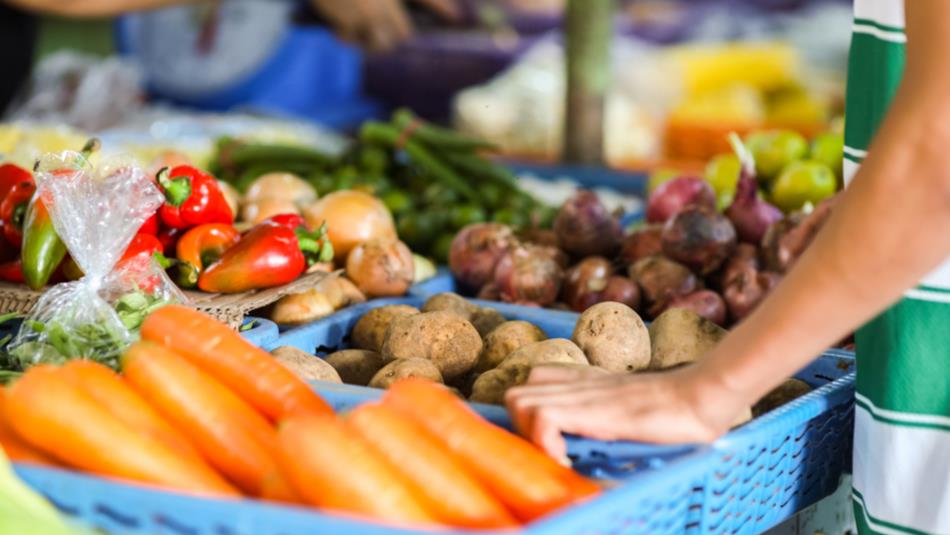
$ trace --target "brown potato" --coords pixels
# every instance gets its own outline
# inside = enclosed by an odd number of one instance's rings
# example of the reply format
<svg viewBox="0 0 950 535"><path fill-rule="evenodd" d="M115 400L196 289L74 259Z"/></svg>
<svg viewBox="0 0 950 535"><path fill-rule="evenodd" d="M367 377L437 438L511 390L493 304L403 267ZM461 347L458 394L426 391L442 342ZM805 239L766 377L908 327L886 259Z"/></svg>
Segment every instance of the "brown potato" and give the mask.
<svg viewBox="0 0 950 535"><path fill-rule="evenodd" d="M497 367L502 368L517 366L526 366L530 368L541 365L560 363L588 365L589 363L583 352L572 341L565 339L549 339L525 345L509 354Z"/></svg>
<svg viewBox="0 0 950 535"><path fill-rule="evenodd" d="M287 295L278 300L270 310L270 319L279 325L301 325L328 316L334 312L335 308L328 295L317 288L313 288L303 292Z"/></svg>
<svg viewBox="0 0 950 535"><path fill-rule="evenodd" d="M757 417L773 410L793 400L806 394L812 390L811 386L807 383L798 379L790 378L785 381L762 398L753 408L753 413Z"/></svg>
<svg viewBox="0 0 950 535"><path fill-rule="evenodd" d="M726 330L691 310L683 308L672 308L660 315L649 327L649 333L651 344L651 358L649 368L653 370L667 369L696 361L709 351L727 334Z"/></svg>
<svg viewBox="0 0 950 535"><path fill-rule="evenodd" d="M370 310L358 320L351 332L351 343L353 348L370 350L379 353L382 347L386 332L391 322L397 318L414 315L420 313L417 308L407 305L387 305Z"/></svg>
<svg viewBox="0 0 950 535"><path fill-rule="evenodd" d="M505 394L510 388L524 384L527 380L530 373L531 367L524 365L516 365L508 367L490 370L480 375L474 382L469 400L473 402L501 405L505 403Z"/></svg>
<svg viewBox="0 0 950 535"><path fill-rule="evenodd" d="M430 359L434 362L446 381L452 381L473 369L482 350L483 342L477 331L470 323L453 312L445 311L436 311L400 317L391 323L386 333L381 352L385 360L404 359L418 357Z"/></svg>
<svg viewBox="0 0 950 535"><path fill-rule="evenodd" d="M584 352L592 365L599 366L613 373L626 373L638 371L647 368L650 362L650 338L646 327L637 313L626 305L614 302L603 302L590 307L580 316L574 329L573 340Z"/></svg>
<svg viewBox="0 0 950 535"><path fill-rule="evenodd" d="M466 320L470 320L475 313L481 308L455 293L451 292L444 292L431 297L425 302L421 308L421 312L426 312L447 311L455 313Z"/></svg>
<svg viewBox="0 0 950 535"><path fill-rule="evenodd" d="M443 383L443 378L433 361L423 358L410 358L394 360L379 370L370 381L368 386L375 388L388 388L397 381L408 378L419 378L428 380L439 383Z"/></svg>
<svg viewBox="0 0 950 535"><path fill-rule="evenodd" d="M344 383L362 386L367 386L374 376L384 365L384 361L381 355L373 351L360 349L347 349L330 354L325 357L326 362L335 369Z"/></svg>
<svg viewBox="0 0 950 535"><path fill-rule="evenodd" d="M483 339L497 327L506 322L506 318L499 312L492 308L481 308L473 314L470 320Z"/></svg>
<svg viewBox="0 0 950 535"><path fill-rule="evenodd" d="M484 340L484 346L476 367L476 371L485 372L498 366L508 355L526 345L547 339L546 334L540 328L526 321L507 321L495 328Z"/></svg>
<svg viewBox="0 0 950 535"><path fill-rule="evenodd" d="M300 377L306 380L314 380L335 383L343 383L342 379L335 369L323 359L291 346L284 346L274 349L271 353L275 359Z"/></svg>

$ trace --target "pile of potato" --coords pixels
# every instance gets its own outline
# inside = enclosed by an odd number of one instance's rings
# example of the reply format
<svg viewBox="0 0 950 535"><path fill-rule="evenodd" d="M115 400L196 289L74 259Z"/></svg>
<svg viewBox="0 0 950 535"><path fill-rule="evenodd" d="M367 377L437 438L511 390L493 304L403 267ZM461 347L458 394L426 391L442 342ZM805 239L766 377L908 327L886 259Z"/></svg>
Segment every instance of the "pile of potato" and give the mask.
<svg viewBox="0 0 950 535"><path fill-rule="evenodd" d="M398 380L410 377L423 378L448 385L470 401L503 405L506 390L526 382L532 369L541 365L592 368L607 375L666 370L694 362L714 347L726 335L726 330L689 309L672 308L660 315L648 328L633 309L618 302L603 302L588 308L578 319L571 339L549 338L542 329L526 321L507 321L497 310L480 307L453 293L444 293L431 297L420 309L407 305L389 305L372 309L359 319L351 333L351 348L330 354L323 360L291 348L277 349L275 355L293 368L299 366L299 360L309 359L306 377L314 379L386 389ZM764 399L737 423L746 421L754 414L761 414L807 392L810 388L805 383L792 379Z"/></svg>

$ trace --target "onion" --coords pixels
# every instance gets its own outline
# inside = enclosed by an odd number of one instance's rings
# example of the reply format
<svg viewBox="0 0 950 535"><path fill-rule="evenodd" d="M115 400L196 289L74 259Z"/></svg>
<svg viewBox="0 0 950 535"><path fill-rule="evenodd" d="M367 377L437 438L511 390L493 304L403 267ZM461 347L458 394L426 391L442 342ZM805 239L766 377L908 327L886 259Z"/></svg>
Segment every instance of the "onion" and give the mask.
<svg viewBox="0 0 950 535"><path fill-rule="evenodd" d="M663 223L684 209L690 206L697 206L716 209L716 196L714 191L708 183L700 178L694 177L680 177L659 185L650 196L648 200L646 216L648 223Z"/></svg>
<svg viewBox="0 0 950 535"><path fill-rule="evenodd" d="M240 210L241 196L237 189L230 184L221 180L216 180L217 184L233 214L238 214Z"/></svg>
<svg viewBox="0 0 950 535"><path fill-rule="evenodd" d="M619 247L622 234L619 220L610 213L594 192L586 190L580 190L562 205L555 219L553 226L561 248L569 254L578 258L597 255L610 257L614 255Z"/></svg>
<svg viewBox="0 0 950 535"><path fill-rule="evenodd" d="M662 245L661 238L663 225L648 225L638 229L624 238L621 249L620 255L620 259L624 266L628 266L643 258L662 253Z"/></svg>
<svg viewBox="0 0 950 535"><path fill-rule="evenodd" d="M606 287L602 293L603 301L609 301L618 302L626 305L635 310L639 308L641 299L640 289L636 283L626 277L618 275L613 275L608 279Z"/></svg>
<svg viewBox="0 0 950 535"><path fill-rule="evenodd" d="M674 298L689 294L702 288L701 282L688 268L662 256L658 255L639 260L629 268L630 278L638 284L644 298L650 306L649 313L654 316L664 310L669 302Z"/></svg>
<svg viewBox="0 0 950 535"><path fill-rule="evenodd" d="M722 297L714 291L708 290L702 290L683 296L677 297L670 302L667 308L685 308L694 311L699 315L715 323L720 326L725 327L727 318L727 307Z"/></svg>
<svg viewBox="0 0 950 535"><path fill-rule="evenodd" d="M566 275L562 291L562 300L575 311L582 312L591 306L603 300L603 292L607 288L608 280L613 273L613 267L608 259L597 256L593 256L584 259L569 270Z"/></svg>
<svg viewBox="0 0 950 535"><path fill-rule="evenodd" d="M306 208L303 214L309 227L316 229L325 222L328 228L328 236L338 257L343 259L359 243L375 239L396 238L395 226L391 214L380 200L367 193L346 190L331 193Z"/></svg>
<svg viewBox="0 0 950 535"><path fill-rule="evenodd" d="M556 301L563 281L563 269L546 249L530 245L519 245L506 252L497 263L494 276L494 283L497 288L502 301L526 305L543 306L549 305Z"/></svg>
<svg viewBox="0 0 950 535"><path fill-rule="evenodd" d="M733 134L730 139L733 143L734 149L742 164L734 200L725 213L735 227L739 240L749 243L759 244L770 225L782 219L783 215L781 210L759 198L757 194L758 186L755 174L755 164L750 153L742 144L737 135Z"/></svg>
<svg viewBox="0 0 950 535"><path fill-rule="evenodd" d="M497 264L500 259L516 241L510 227L497 223L473 223L462 228L452 241L449 254L449 266L452 273L463 288L470 291L477 291L492 279Z"/></svg>
<svg viewBox="0 0 950 535"><path fill-rule="evenodd" d="M724 289L723 296L732 317L735 321L739 321L748 316L780 281L782 276L773 272L764 272L752 273L746 272L737 277L731 284Z"/></svg>
<svg viewBox="0 0 950 535"><path fill-rule="evenodd" d="M483 286L478 292L476 296L477 299L493 301L497 301L501 300L500 292L494 282L490 282Z"/></svg>
<svg viewBox="0 0 950 535"><path fill-rule="evenodd" d="M405 293L413 282L414 268L412 253L404 243L396 239L388 238L371 239L358 245L350 251L346 261L346 274L367 297L399 296Z"/></svg>
<svg viewBox="0 0 950 535"><path fill-rule="evenodd" d="M302 208L317 200L317 192L310 184L298 176L290 173L277 172L264 174L255 179L247 189L244 196L244 203L254 203L266 199L279 199L288 201Z"/></svg>
<svg viewBox="0 0 950 535"><path fill-rule="evenodd" d="M756 273L760 268L758 257L758 251L755 246L747 243L739 243L732 256L727 260L722 269L719 278L720 288L724 288L743 273L751 272Z"/></svg>
<svg viewBox="0 0 950 535"><path fill-rule="evenodd" d="M532 228L523 230L518 236L523 242L546 246L559 247L559 244L557 234L551 229Z"/></svg>
<svg viewBox="0 0 950 535"><path fill-rule="evenodd" d="M731 255L736 245L736 232L730 221L713 209L693 206L680 212L666 222L662 234L662 247L665 255L696 270L702 275L706 275L716 270Z"/></svg>
<svg viewBox="0 0 950 535"><path fill-rule="evenodd" d="M786 272L811 243L830 215L838 197L837 196L824 200L810 213L806 215L799 213L793 214L779 221L770 227L763 238L762 244L764 261L768 269L780 272Z"/></svg>
<svg viewBox="0 0 950 535"><path fill-rule="evenodd" d="M241 220L248 223L255 225L275 215L288 214L299 214L299 210L295 204L287 200L279 199L266 199L253 203L248 203L244 204L241 214Z"/></svg>

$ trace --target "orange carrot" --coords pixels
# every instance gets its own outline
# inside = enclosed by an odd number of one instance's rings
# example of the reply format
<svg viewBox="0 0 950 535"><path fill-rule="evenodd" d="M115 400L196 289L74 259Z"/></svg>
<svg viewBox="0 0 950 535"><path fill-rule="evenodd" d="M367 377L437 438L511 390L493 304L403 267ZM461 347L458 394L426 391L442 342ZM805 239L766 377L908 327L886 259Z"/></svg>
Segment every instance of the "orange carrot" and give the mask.
<svg viewBox="0 0 950 535"><path fill-rule="evenodd" d="M262 483L262 487L259 496L262 500L293 504L303 504L304 500L291 486L289 482L280 471L267 475Z"/></svg>
<svg viewBox="0 0 950 535"><path fill-rule="evenodd" d="M9 426L6 422L2 407L5 399L6 393L2 386L0 388L0 446L11 461L37 464L51 466L60 466L57 462L39 450L33 447L21 439Z"/></svg>
<svg viewBox="0 0 950 535"><path fill-rule="evenodd" d="M131 385L174 426L188 436L210 463L245 492L256 495L261 493L265 479L273 476L277 469L274 453L276 449L276 431L266 419L229 389L173 351L150 342L138 342L130 347L122 357L123 373Z"/></svg>
<svg viewBox="0 0 950 535"><path fill-rule="evenodd" d="M302 380L274 359L270 354L246 341L236 332L225 325L202 313L184 306L170 305L161 308L150 314L141 327L142 339L153 341L174 350L227 386L266 416L275 422L296 412L311 412L321 414L332 414L332 408Z"/></svg>
<svg viewBox="0 0 950 535"><path fill-rule="evenodd" d="M346 423L403 477L424 500L424 505L441 521L449 525L473 528L494 528L513 527L518 524L502 503L488 492L474 476L470 473L427 431L409 418L390 407L377 403L370 403L358 407L347 416Z"/></svg>
<svg viewBox="0 0 950 535"><path fill-rule="evenodd" d="M141 433L150 438L163 443L181 455L202 459L198 452L185 436L175 429L153 408L121 377L106 366L87 360L73 360L63 366L62 371L67 378L98 402L115 417L132 429Z"/></svg>
<svg viewBox="0 0 950 535"><path fill-rule="evenodd" d="M406 415L425 428L465 466L521 520L529 521L598 491L597 486L554 461L523 439L484 420L441 385L421 380L407 379L394 384L384 396L384 403Z"/></svg>
<svg viewBox="0 0 950 535"><path fill-rule="evenodd" d="M280 447L278 456L281 468L296 491L309 503L318 507L365 515L384 521L408 524L434 524L435 519L396 471L376 454L373 449L334 416L310 414L300 414L281 422L278 433Z"/></svg>
<svg viewBox="0 0 950 535"><path fill-rule="evenodd" d="M210 467L192 458L179 455L164 444L147 437L118 420L90 396L70 382L60 370L45 365L32 368L9 388L4 405L5 417L16 433L28 443L69 465L88 472L148 483L201 494L238 497L239 493Z"/></svg>

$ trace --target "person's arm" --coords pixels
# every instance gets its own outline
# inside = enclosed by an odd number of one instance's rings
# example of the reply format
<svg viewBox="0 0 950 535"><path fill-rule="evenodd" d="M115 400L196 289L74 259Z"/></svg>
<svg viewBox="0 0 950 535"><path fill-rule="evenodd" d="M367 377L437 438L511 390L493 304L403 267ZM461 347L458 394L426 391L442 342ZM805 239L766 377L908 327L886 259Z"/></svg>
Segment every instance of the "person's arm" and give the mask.
<svg viewBox="0 0 950 535"><path fill-rule="evenodd" d="M24 10L53 15L71 17L99 17L112 16L128 11L151 9L189 2L187 0L0 0L8 4Z"/></svg>
<svg viewBox="0 0 950 535"><path fill-rule="evenodd" d="M412 36L413 26L402 0L310 0L312 7L328 19L343 40L355 42L372 50L387 50ZM447 22L457 22L461 16L460 8L456 0L413 0L418 4L434 13Z"/></svg>
<svg viewBox="0 0 950 535"><path fill-rule="evenodd" d="M606 439L628 439L662 443L712 440L726 432L740 412L805 365L811 358L878 314L950 255L950 71L941 51L950 51L950 3L943 0L906 0L907 63L901 87L863 165L819 235L774 292L699 363L670 373L598 378L565 371L538 369L527 385L510 391L507 402L519 429L554 456L564 456L562 431Z"/></svg>

